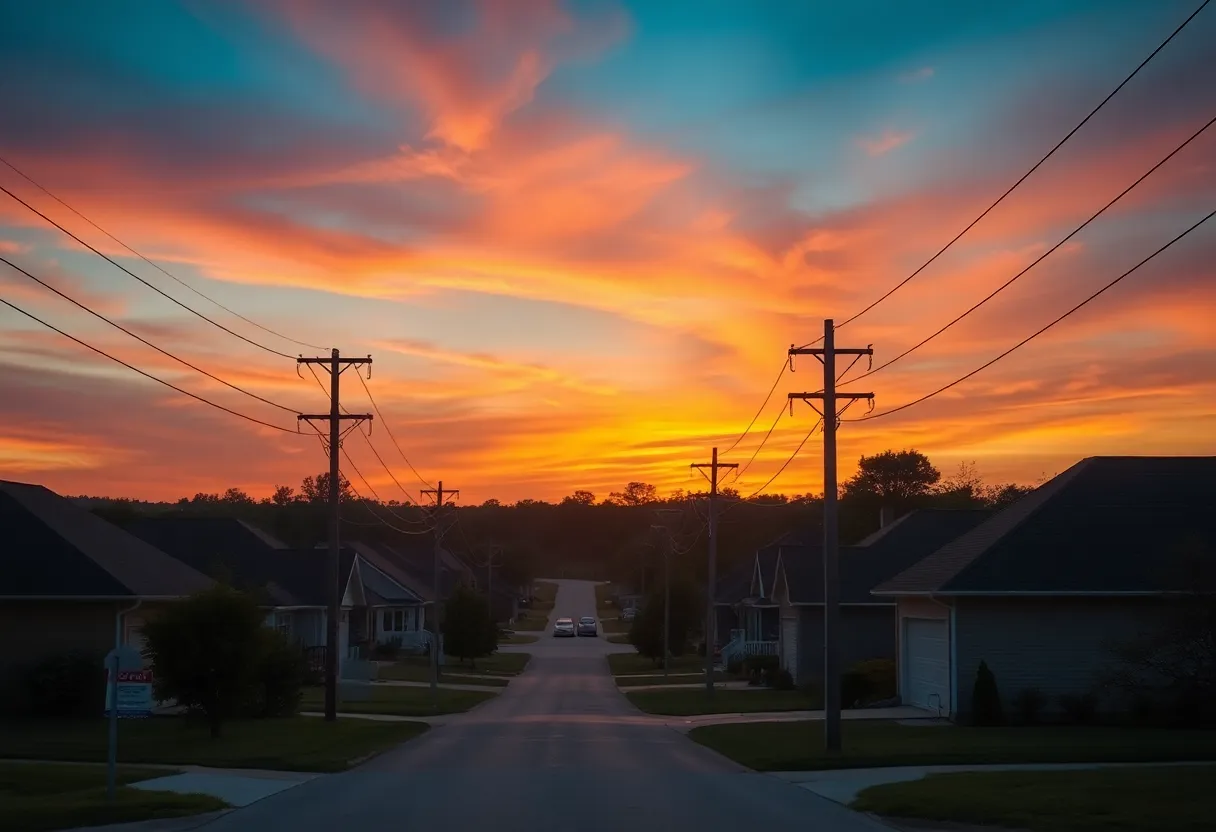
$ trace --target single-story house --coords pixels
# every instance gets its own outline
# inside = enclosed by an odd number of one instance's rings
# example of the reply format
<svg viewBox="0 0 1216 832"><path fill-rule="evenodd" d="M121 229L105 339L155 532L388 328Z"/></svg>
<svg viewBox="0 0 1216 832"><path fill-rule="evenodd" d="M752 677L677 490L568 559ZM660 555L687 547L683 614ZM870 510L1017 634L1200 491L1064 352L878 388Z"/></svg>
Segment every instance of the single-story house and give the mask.
<svg viewBox="0 0 1216 832"><path fill-rule="evenodd" d="M839 547L838 576L839 621L838 660L842 671L859 661L897 658L896 624L896 604L890 599L874 598L870 590L982 522L992 512L984 510L929 510L915 510L894 520L855 545ZM798 685L823 678L824 644L824 586L822 542L811 545L781 544L769 583L780 617L779 650L781 666L789 671Z"/></svg>
<svg viewBox="0 0 1216 832"><path fill-rule="evenodd" d="M228 585L258 595L267 614L266 623L303 647L315 666L322 666L326 646L329 596L326 590L328 550L323 548L291 549L274 545L278 542L236 518L222 517L161 516L131 519L123 525L130 532L192 568ZM382 634L386 613L393 628L400 620L404 630L407 617L417 621L423 600L393 576L391 567L375 563L348 546L339 549L339 576L341 593L339 631L339 664L366 651L374 642L392 638Z"/></svg>
<svg viewBox="0 0 1216 832"><path fill-rule="evenodd" d="M53 655L77 651L97 654L99 663L108 651L120 643L142 649L142 625L165 604L214 585L207 576L40 485L0 481L0 632L9 634L0 653L0 680L11 681L17 669Z"/></svg>
<svg viewBox="0 0 1216 832"><path fill-rule="evenodd" d="M719 650L721 662L725 665L750 656L777 655L779 648L779 609L772 596L774 571L781 545L797 538L788 535L758 550L734 570L730 570L718 584L716 595L719 610L715 617L715 643L721 643Z"/></svg>
<svg viewBox="0 0 1216 832"><path fill-rule="evenodd" d="M971 714L973 686L980 661L987 662L1006 707L1022 691L1035 688L1056 708L1060 696L1099 693L1104 677L1118 665L1112 649L1160 628L1200 591L1215 592L1216 586L1200 587L1195 576L1216 566L1216 457L1094 457L1085 459L873 590L873 598L896 602L900 694L904 702L964 720ZM1126 705L1105 688L1099 707L1112 709Z"/></svg>

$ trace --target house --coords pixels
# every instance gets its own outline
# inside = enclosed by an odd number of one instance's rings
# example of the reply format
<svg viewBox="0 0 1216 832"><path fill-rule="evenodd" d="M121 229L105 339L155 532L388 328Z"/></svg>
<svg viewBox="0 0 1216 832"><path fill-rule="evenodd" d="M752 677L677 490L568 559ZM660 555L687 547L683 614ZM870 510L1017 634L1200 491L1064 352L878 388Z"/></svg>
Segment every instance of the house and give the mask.
<svg viewBox="0 0 1216 832"><path fill-rule="evenodd" d="M719 585L718 597L719 607L726 606L729 611L720 611L715 617L715 625L720 628L715 637L716 643L726 640L719 652L723 666L752 656L777 655L779 648L779 609L772 597L774 572L781 546L795 538L792 534L786 536L758 550L739 567L739 572L731 571ZM729 631L729 637L724 639L725 631Z"/></svg>
<svg viewBox="0 0 1216 832"><path fill-rule="evenodd" d="M839 666L842 670L857 662L874 659L895 659L897 651L896 626L897 606L893 600L872 597L871 590L983 521L992 513L984 510L915 510L889 523L855 545L839 548L838 585L840 633L837 641ZM781 545L770 578L772 601L779 611L780 629L778 634L780 663L799 685L822 679L824 655L824 595L822 542L811 545L788 543Z"/></svg>
<svg viewBox="0 0 1216 832"><path fill-rule="evenodd" d="M1090 694L1116 663L1112 648L1160 628L1198 588L1194 570L1216 568L1216 457L1094 457L1086 459L874 589L873 598L896 602L900 694L904 703L929 708L955 719L969 717L973 686L980 661L988 663L1006 704L1025 689L1038 689L1055 708L1061 695ZM1099 705L1108 710L1126 705L1106 690Z"/></svg>
<svg viewBox="0 0 1216 832"><path fill-rule="evenodd" d="M132 519L123 525L132 534L153 545L197 571L240 590L254 593L266 611L266 625L278 630L305 649L314 665L322 665L327 639L329 595L327 591L328 552L325 548L289 549L242 521L228 517L161 516ZM339 578L340 584L339 665L352 657L360 657L376 643L391 639L393 634L408 629L406 620L418 621L423 600L394 576L392 567L374 562L348 546L339 549ZM385 635L386 612L388 624L395 629Z"/></svg>
<svg viewBox="0 0 1216 832"><path fill-rule="evenodd" d="M142 623L165 604L214 585L205 575L42 486L0 480L0 631L9 634L0 657L0 680L12 680L17 669L58 654L77 651L96 654L99 662L118 643L142 649Z"/></svg>
<svg viewBox="0 0 1216 832"><path fill-rule="evenodd" d="M362 570L368 604L367 629L361 629L359 641L369 644L386 644L394 642L408 649L420 650L429 648L431 634L427 628L426 607L432 600L431 588L408 569L408 563L395 548L352 542L348 544L370 568ZM378 575L388 579L391 584L380 580ZM376 585L367 585L370 580Z"/></svg>

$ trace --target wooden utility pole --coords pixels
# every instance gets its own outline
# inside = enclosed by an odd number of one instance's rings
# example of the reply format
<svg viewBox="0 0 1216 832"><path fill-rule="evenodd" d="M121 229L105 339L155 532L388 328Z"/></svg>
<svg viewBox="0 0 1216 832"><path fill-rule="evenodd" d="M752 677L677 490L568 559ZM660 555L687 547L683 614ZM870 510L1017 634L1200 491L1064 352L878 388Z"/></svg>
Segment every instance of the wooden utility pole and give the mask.
<svg viewBox="0 0 1216 832"><path fill-rule="evenodd" d="M691 467L704 473L703 469L707 468L711 471L708 478L711 486L709 501L708 540L705 629L705 682L707 695L712 696L714 688L714 669L713 654L714 650L716 575L717 545L717 515L719 479L718 473L722 469L737 469L737 463L719 463L718 458L718 449L714 446L710 463L691 464Z"/></svg>
<svg viewBox="0 0 1216 832"><path fill-rule="evenodd" d="M344 414L340 412L340 374L352 366L371 365L373 358L342 358L335 347L328 358L298 358L298 364L319 365L327 369L330 375L330 412L326 414L299 414L298 421L328 421L329 486L328 501L329 512L328 551L326 577L328 605L325 664L325 721L335 721L337 712L338 644L341 597L339 566L339 505L341 476L339 462L340 444L345 432L339 429L343 421L351 422L349 430L361 423L373 419L371 414Z"/></svg>
<svg viewBox="0 0 1216 832"><path fill-rule="evenodd" d="M824 447L823 571L824 575L824 698L825 714L824 733L826 750L836 752L841 750L841 700L838 640L839 636L838 500L836 445L836 434L840 412L837 408L838 400L845 399L849 404L858 399L874 400L873 393L841 393L836 390L836 355L873 356L872 348L836 348L833 319L825 319L824 324L823 346L819 348L790 348L789 356L808 354L816 356L823 364L823 389L814 393L789 393L789 400L822 400L823 409L820 413L823 423Z"/></svg>
<svg viewBox="0 0 1216 832"><path fill-rule="evenodd" d="M485 568L487 577L487 585L486 594L490 617L493 623L497 625L497 621L493 621L494 615L492 590L493 584L493 570L500 567L502 564L500 558L502 547L497 545L489 545L489 553L484 563L479 561L475 564L478 569Z"/></svg>
<svg viewBox="0 0 1216 832"><path fill-rule="evenodd" d="M444 500L453 496L459 496L459 490L445 489L440 479L436 489L426 489L421 491L422 496L435 499L432 511L434 538L432 587L434 597L432 606L433 612L433 627L431 657L431 671L430 688L434 702L438 705L439 656L441 633L442 609L441 555L444 530L443 525L443 510L449 503Z"/></svg>

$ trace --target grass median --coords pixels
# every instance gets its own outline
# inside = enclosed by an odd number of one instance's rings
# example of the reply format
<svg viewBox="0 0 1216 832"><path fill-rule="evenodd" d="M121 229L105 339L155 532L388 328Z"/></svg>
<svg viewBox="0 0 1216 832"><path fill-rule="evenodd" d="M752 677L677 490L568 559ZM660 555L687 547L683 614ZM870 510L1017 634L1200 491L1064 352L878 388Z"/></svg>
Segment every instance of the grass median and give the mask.
<svg viewBox="0 0 1216 832"><path fill-rule="evenodd" d="M1136 829L1158 832L1196 832L1211 829L1216 813L1216 766L1176 766L1115 768L1081 771L972 772L930 775L919 781L880 785L863 790L851 807L889 817L989 825L1041 832L1129 832Z"/></svg>
<svg viewBox="0 0 1216 832"><path fill-rule="evenodd" d="M387 681L429 682L431 674L430 666L417 664L397 663L380 667L379 679ZM490 687L504 687L509 683L509 679L484 675L484 671L479 673L461 671L459 675L453 675L450 666L445 666L440 677L440 684L466 684Z"/></svg>
<svg viewBox="0 0 1216 832"><path fill-rule="evenodd" d="M661 675L662 671L661 662L657 663L653 660L635 653L612 654L607 657L611 673L615 676L634 675ZM704 658L695 656L688 656L672 657L669 661L669 672L695 672L704 669Z"/></svg>
<svg viewBox="0 0 1216 832"><path fill-rule="evenodd" d="M765 689L757 690L715 690L711 696L699 688L627 692L626 697L643 712L659 715L684 716L719 714L752 713L812 710L819 704L799 690L782 691Z"/></svg>
<svg viewBox="0 0 1216 832"><path fill-rule="evenodd" d="M845 720L842 725L843 752L834 755L823 750L823 723L817 720L773 723L746 723L695 727L689 734L692 739L756 770L782 771L948 764L1141 762L1216 760L1216 732L1096 726L999 727L995 728L936 725L918 726L878 720Z"/></svg>
<svg viewBox="0 0 1216 832"><path fill-rule="evenodd" d="M606 634L606 639L608 643L617 644L631 644L628 632L624 633L614 633Z"/></svg>
<svg viewBox="0 0 1216 832"><path fill-rule="evenodd" d="M127 784L178 773L174 770L119 767L116 773L117 788L115 801L111 802L106 793L106 770L104 766L32 763L0 763L0 817L7 832L38 832L76 827L180 817L227 808L226 802L212 796L138 790Z"/></svg>
<svg viewBox="0 0 1216 832"><path fill-rule="evenodd" d="M679 685L700 684L704 683L704 677L703 673L686 673L674 674L664 677L661 673L654 675L629 675L618 676L613 679L617 685L624 688L645 686L664 685ZM717 671L714 675L715 681L719 682L724 681L726 675Z"/></svg>
<svg viewBox="0 0 1216 832"><path fill-rule="evenodd" d="M156 717L140 720L124 720L119 724L118 760L123 763L145 763L328 772L344 770L362 759L395 746L424 732L429 726L418 722L376 722L359 719L340 719L332 724L316 717L298 717L256 720L235 720L224 723L222 737L212 740L205 724L182 717ZM99 718L87 720L27 720L0 723L0 758L14 758L95 762L105 761L108 747L108 721Z"/></svg>
<svg viewBox="0 0 1216 832"><path fill-rule="evenodd" d="M365 700L351 699L339 699L338 708L339 713L360 714L378 714L402 716L429 716L464 712L496 696L497 692L485 691L456 690L442 687L437 690L437 699L427 687L411 687L374 685L369 688L369 698ZM309 688L305 692L301 705L303 711L318 712L324 710L324 691L320 688Z"/></svg>

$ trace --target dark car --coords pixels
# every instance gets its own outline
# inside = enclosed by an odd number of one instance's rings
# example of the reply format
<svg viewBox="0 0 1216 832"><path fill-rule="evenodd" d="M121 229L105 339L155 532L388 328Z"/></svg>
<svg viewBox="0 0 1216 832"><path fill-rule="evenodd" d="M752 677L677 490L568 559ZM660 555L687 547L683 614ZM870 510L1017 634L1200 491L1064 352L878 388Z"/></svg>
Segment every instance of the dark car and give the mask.
<svg viewBox="0 0 1216 832"><path fill-rule="evenodd" d="M578 636L585 636L598 637L598 631L597 622L595 618L589 616L585 616L580 619L578 624L577 631Z"/></svg>

